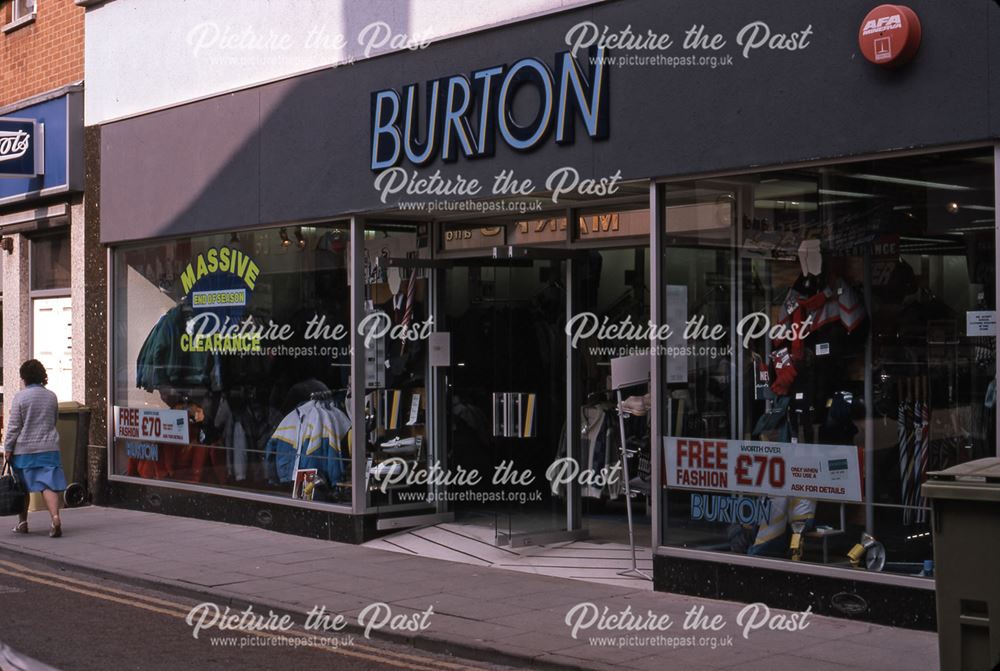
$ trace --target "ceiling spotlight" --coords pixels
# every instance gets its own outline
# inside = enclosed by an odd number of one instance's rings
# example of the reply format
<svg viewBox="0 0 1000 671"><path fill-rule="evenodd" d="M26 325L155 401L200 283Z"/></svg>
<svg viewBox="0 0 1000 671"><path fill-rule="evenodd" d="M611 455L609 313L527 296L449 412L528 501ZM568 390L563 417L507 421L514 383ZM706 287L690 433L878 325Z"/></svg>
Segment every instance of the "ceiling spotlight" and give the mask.
<svg viewBox="0 0 1000 671"><path fill-rule="evenodd" d="M947 204L946 208L949 213L955 214L959 211L960 207L957 202L952 201Z"/></svg>
<svg viewBox="0 0 1000 671"><path fill-rule="evenodd" d="M281 241L281 245L286 248L290 246L291 243L285 228L281 228L279 234Z"/></svg>
<svg viewBox="0 0 1000 671"><path fill-rule="evenodd" d="M233 232L231 235L230 239L230 243L238 243L241 241L237 232Z"/></svg>
<svg viewBox="0 0 1000 671"><path fill-rule="evenodd" d="M297 244L300 249L304 249L306 245L306 242L302 232L301 227L300 227L295 230L295 235L297 240Z"/></svg>

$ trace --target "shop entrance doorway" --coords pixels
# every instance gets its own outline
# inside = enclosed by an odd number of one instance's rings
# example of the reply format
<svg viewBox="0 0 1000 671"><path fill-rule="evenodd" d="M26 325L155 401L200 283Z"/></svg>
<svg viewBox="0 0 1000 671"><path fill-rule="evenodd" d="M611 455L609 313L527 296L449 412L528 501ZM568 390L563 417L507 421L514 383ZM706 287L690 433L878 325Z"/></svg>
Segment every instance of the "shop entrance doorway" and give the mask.
<svg viewBox="0 0 1000 671"><path fill-rule="evenodd" d="M545 474L565 450L566 349L562 326L566 322L568 254L520 249L518 258L511 258L510 248L496 248L487 263L470 259L443 269L445 329L451 334L452 360L446 383L447 460L453 470L476 471L481 477L480 482L449 501L459 520L492 527L494 544L504 546L536 545L582 537L582 529L569 523L566 493L550 487Z"/></svg>
<svg viewBox="0 0 1000 671"><path fill-rule="evenodd" d="M450 362L436 371L443 391L437 417L443 429L441 458L451 472L477 471L483 477L476 487L446 488L442 510L454 514L454 520L412 529L372 542L380 547L472 563L617 584L643 581L618 575L631 565L618 409L610 379L612 358L647 351L647 338L585 336L572 343L566 325L583 321L645 325L649 318L649 247L626 245L601 247L495 247L435 261L438 329L450 335ZM640 570L651 572L649 495L650 459L648 386L627 389L626 449L633 493L634 531Z"/></svg>

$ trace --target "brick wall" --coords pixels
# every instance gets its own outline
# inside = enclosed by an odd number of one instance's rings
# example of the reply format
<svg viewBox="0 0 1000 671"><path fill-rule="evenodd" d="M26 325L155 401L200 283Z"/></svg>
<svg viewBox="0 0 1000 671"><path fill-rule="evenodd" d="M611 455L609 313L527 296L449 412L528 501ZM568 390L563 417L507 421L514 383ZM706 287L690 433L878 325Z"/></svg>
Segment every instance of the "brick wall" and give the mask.
<svg viewBox="0 0 1000 671"><path fill-rule="evenodd" d="M36 20L0 35L0 107L28 97L84 79L84 9L76 5L73 0L37 0ZM12 20L12 0L0 0L0 23L6 25Z"/></svg>

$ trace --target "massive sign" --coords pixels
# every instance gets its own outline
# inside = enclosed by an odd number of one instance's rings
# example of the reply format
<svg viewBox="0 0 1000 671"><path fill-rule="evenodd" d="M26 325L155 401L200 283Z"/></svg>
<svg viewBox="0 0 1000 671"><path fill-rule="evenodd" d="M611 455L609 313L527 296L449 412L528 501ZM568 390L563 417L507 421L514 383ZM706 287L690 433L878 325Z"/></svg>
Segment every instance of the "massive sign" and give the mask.
<svg viewBox="0 0 1000 671"><path fill-rule="evenodd" d="M425 166L439 156L446 162L456 161L461 153L468 159L494 155L497 133L504 143L516 151L529 151L540 145L554 130L556 144L569 144L575 140L575 113L581 117L586 133L595 141L608 137L609 74L604 46L590 49L586 72L568 50L555 56L555 72L538 58L523 58L508 66L496 66L474 71L469 77L459 74L426 82L423 115L418 110L419 84L405 85L401 92L391 88L373 92L371 102L371 170L377 172L398 165L404 158L415 166ZM537 109L530 120L515 119L513 107L516 94L527 85L537 91ZM418 129L418 117L424 120Z"/></svg>

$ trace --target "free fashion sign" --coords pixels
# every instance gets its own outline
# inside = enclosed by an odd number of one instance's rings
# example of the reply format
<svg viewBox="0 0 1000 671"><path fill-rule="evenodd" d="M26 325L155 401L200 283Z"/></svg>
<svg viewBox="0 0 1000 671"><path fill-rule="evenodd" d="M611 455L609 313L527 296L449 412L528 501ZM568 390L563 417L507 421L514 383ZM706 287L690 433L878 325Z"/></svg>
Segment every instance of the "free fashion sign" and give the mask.
<svg viewBox="0 0 1000 671"><path fill-rule="evenodd" d="M719 440L704 438L665 437L662 441L667 474L667 486L685 489L723 491L851 502L863 502L858 448L852 445L835 445L742 440Z"/></svg>
<svg viewBox="0 0 1000 671"><path fill-rule="evenodd" d="M190 442L188 432L187 411L163 408L133 408L114 406L115 437L163 443L181 444L186 445Z"/></svg>

